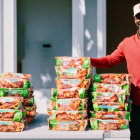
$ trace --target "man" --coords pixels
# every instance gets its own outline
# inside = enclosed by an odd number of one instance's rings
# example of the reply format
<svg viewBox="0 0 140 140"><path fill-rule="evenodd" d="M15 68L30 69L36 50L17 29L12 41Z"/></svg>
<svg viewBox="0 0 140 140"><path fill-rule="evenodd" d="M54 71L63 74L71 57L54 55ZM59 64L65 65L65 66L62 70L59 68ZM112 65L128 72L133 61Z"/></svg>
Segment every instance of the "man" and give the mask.
<svg viewBox="0 0 140 140"><path fill-rule="evenodd" d="M124 61L128 62L127 63L128 72L132 78L131 81L132 82L131 93L132 106L131 117L130 127L131 135L131 140L140 140L140 3L138 4L137 4L133 7L134 13L134 19L135 23L138 28L138 30L136 34L130 37L126 38L121 42L117 48L111 55L107 55L106 57L96 58L91 58L91 62L93 66L100 68L109 68L121 63Z"/></svg>

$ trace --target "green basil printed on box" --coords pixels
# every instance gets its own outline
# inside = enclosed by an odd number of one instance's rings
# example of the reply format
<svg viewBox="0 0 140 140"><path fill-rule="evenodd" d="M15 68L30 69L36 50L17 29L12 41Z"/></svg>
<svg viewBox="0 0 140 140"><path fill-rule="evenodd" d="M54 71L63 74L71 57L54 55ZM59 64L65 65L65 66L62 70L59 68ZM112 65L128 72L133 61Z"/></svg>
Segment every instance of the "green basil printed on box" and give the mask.
<svg viewBox="0 0 140 140"><path fill-rule="evenodd" d="M1 89L0 90L0 97L6 97L7 95L6 91Z"/></svg>
<svg viewBox="0 0 140 140"><path fill-rule="evenodd" d="M53 89L52 93L53 91L53 98L56 98L57 100L57 94L58 90L57 89Z"/></svg>
<svg viewBox="0 0 140 140"><path fill-rule="evenodd" d="M14 116L13 121L19 121L20 122L22 118L22 111L16 110L15 109L15 113Z"/></svg>
<svg viewBox="0 0 140 140"><path fill-rule="evenodd" d="M57 126L57 120L55 119L50 119L49 125L50 123L50 128L52 128L56 126Z"/></svg>
<svg viewBox="0 0 140 140"><path fill-rule="evenodd" d="M122 119L122 116L120 115L117 117L120 119Z"/></svg>
<svg viewBox="0 0 140 140"><path fill-rule="evenodd" d="M125 103L125 111L128 111L128 105L129 104Z"/></svg>
<svg viewBox="0 0 140 140"><path fill-rule="evenodd" d="M95 74L93 77L94 81L97 82L101 82L101 75L99 74Z"/></svg>
<svg viewBox="0 0 140 140"><path fill-rule="evenodd" d="M130 116L131 118L130 113L131 112L127 112L125 116L126 121L127 120L131 120Z"/></svg>
<svg viewBox="0 0 140 140"><path fill-rule="evenodd" d="M120 94L119 97L119 103L124 103L125 101L125 94Z"/></svg>
<svg viewBox="0 0 140 140"><path fill-rule="evenodd" d="M84 62L82 65L83 68L90 68L90 58L86 58L85 57Z"/></svg>
<svg viewBox="0 0 140 140"><path fill-rule="evenodd" d="M95 104L93 104L93 108L95 112L96 111L97 113L97 111L101 111L101 107L99 105Z"/></svg>
<svg viewBox="0 0 140 140"><path fill-rule="evenodd" d="M49 98L52 99L50 100L55 102L55 108L54 106L53 110L58 110L58 99L52 98L53 97Z"/></svg>
<svg viewBox="0 0 140 140"><path fill-rule="evenodd" d="M31 98L30 99L30 103L29 104L30 106L34 105L34 97L33 97Z"/></svg>
<svg viewBox="0 0 140 140"><path fill-rule="evenodd" d="M31 111L31 107L29 107L25 110L30 111Z"/></svg>
<svg viewBox="0 0 140 140"><path fill-rule="evenodd" d="M51 118L51 120L56 120L56 113L54 111Z"/></svg>
<svg viewBox="0 0 140 140"><path fill-rule="evenodd" d="M91 74L91 69L89 68L87 68L87 72L86 79L89 79Z"/></svg>
<svg viewBox="0 0 140 140"><path fill-rule="evenodd" d="M27 89L31 87L31 83L27 80L24 84L23 88Z"/></svg>
<svg viewBox="0 0 140 140"><path fill-rule="evenodd" d="M97 100L97 94L95 94L92 92L91 91L91 96L93 101L96 102Z"/></svg>
<svg viewBox="0 0 140 140"><path fill-rule="evenodd" d="M90 112L93 118L96 118L96 113L91 111Z"/></svg>
<svg viewBox="0 0 140 140"><path fill-rule="evenodd" d="M125 111L130 111L131 109L131 105L127 103L125 103Z"/></svg>
<svg viewBox="0 0 140 140"><path fill-rule="evenodd" d="M82 97L82 99L86 97L86 92L85 88L82 88L78 90L78 92L80 96L81 99Z"/></svg>
<svg viewBox="0 0 140 140"><path fill-rule="evenodd" d="M83 114L83 111L79 111L78 115L79 114Z"/></svg>
<svg viewBox="0 0 140 140"><path fill-rule="evenodd" d="M60 78L61 75L60 68L57 68L57 73Z"/></svg>
<svg viewBox="0 0 140 140"><path fill-rule="evenodd" d="M53 110L58 110L58 101L55 101L55 108L54 106Z"/></svg>
<svg viewBox="0 0 140 140"><path fill-rule="evenodd" d="M78 110L84 110L85 108L85 101L83 99L80 103Z"/></svg>
<svg viewBox="0 0 140 140"><path fill-rule="evenodd" d="M56 64L56 66L61 66L61 60L59 58L55 58Z"/></svg>
<svg viewBox="0 0 140 140"><path fill-rule="evenodd" d="M19 106L22 106L22 103L18 105L15 109L16 110L17 110L21 107Z"/></svg>
<svg viewBox="0 0 140 140"><path fill-rule="evenodd" d="M119 109L108 109L108 111L119 111Z"/></svg>
<svg viewBox="0 0 140 140"><path fill-rule="evenodd" d="M26 116L26 112L22 112L22 116L26 117L24 116Z"/></svg>
<svg viewBox="0 0 140 140"><path fill-rule="evenodd" d="M97 88L98 90L98 84L100 83L96 82L94 83L93 84L92 88L94 93L95 91L96 93Z"/></svg>
<svg viewBox="0 0 140 140"><path fill-rule="evenodd" d="M92 130L98 130L98 128L99 120L96 120L90 119L90 123Z"/></svg>
<svg viewBox="0 0 140 140"><path fill-rule="evenodd" d="M86 127L88 123L89 122L85 121L84 125L85 129Z"/></svg>
<svg viewBox="0 0 140 140"><path fill-rule="evenodd" d="M129 91L130 87L130 85L126 84L125 84L121 86L122 89L126 89L126 95L130 95Z"/></svg>
<svg viewBox="0 0 140 140"><path fill-rule="evenodd" d="M120 129L127 129L128 127L128 123L127 125L126 123L122 125Z"/></svg>
<svg viewBox="0 0 140 140"><path fill-rule="evenodd" d="M52 101L55 101L58 100L52 97L50 97L51 102Z"/></svg>

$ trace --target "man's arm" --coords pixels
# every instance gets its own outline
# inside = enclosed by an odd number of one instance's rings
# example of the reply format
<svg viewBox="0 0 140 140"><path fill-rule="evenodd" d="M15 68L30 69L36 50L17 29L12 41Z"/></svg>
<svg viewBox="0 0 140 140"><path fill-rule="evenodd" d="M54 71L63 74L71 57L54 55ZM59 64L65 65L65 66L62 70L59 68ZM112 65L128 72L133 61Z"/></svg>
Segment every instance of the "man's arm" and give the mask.
<svg viewBox="0 0 140 140"><path fill-rule="evenodd" d="M110 68L119 64L123 62L124 60L125 62L124 49L124 42L125 41L121 42L115 51L111 54L104 57L98 58L91 58L91 62L92 66L100 68Z"/></svg>

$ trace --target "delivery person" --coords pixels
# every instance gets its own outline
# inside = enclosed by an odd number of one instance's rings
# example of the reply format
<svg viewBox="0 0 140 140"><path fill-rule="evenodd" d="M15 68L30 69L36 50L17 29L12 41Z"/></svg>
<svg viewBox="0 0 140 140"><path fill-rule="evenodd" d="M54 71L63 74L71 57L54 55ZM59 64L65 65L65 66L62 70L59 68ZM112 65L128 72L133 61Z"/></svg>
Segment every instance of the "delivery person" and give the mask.
<svg viewBox="0 0 140 140"><path fill-rule="evenodd" d="M138 30L136 34L130 37L125 38L119 45L115 51L111 54L104 57L98 58L91 58L91 64L96 67L101 68L109 68L121 63L125 61L127 62L127 66L128 72L130 75L132 79L131 80L132 84L130 97L132 101L132 102L131 121L129 125L131 134L131 140L140 140L140 3L138 4L136 4L133 8L134 15L134 19L135 23L138 28Z"/></svg>

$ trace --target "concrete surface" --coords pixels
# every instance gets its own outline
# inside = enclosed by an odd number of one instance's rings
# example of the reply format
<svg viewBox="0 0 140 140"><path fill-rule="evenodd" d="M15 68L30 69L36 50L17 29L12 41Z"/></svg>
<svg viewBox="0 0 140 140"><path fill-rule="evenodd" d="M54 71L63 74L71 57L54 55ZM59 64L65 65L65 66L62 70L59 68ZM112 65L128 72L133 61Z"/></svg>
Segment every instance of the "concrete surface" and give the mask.
<svg viewBox="0 0 140 140"><path fill-rule="evenodd" d="M78 140L82 139L86 140L90 139L95 140L129 140L129 136L130 134L129 130L113 131L106 132L105 135L103 130L94 130L94 131L89 128L87 128L87 131L54 131L48 130L48 124L47 120L49 116L45 114L37 114L35 119L23 132L15 133L0 132L0 139L5 140L3 139L8 139L12 140L17 139L48 139L58 139L77 139Z"/></svg>

